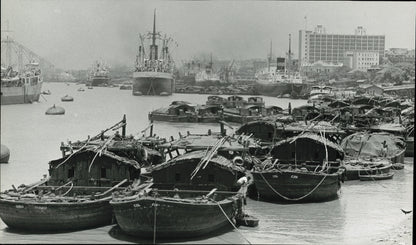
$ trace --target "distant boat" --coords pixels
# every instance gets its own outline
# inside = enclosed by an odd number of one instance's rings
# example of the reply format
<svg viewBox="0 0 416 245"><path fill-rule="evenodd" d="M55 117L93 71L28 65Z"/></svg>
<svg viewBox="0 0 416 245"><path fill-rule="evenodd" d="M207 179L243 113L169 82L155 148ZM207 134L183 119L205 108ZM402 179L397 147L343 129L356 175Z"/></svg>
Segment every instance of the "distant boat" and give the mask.
<svg viewBox="0 0 416 245"><path fill-rule="evenodd" d="M109 75L109 71L107 66L105 65L103 61L97 61L93 68L91 72L90 82L91 86L103 86L105 87L109 85L111 79Z"/></svg>
<svg viewBox="0 0 416 245"><path fill-rule="evenodd" d="M378 173L380 174L368 175L360 175L359 177L361 181L372 181L383 180L392 179L394 175L394 173Z"/></svg>
<svg viewBox="0 0 416 245"><path fill-rule="evenodd" d="M49 90L45 90L47 91L42 91L42 94L45 95L51 95L51 91Z"/></svg>

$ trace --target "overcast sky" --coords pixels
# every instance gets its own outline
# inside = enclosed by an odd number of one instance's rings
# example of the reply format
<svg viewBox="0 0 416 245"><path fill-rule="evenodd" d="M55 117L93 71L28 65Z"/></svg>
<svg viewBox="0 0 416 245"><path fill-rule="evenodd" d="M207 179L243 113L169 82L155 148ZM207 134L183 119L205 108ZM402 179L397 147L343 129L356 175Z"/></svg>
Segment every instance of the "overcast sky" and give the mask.
<svg viewBox="0 0 416 245"><path fill-rule="evenodd" d="M272 39L274 55L282 55L288 50L288 33L292 34L292 50L297 58L298 31L305 28L305 16L307 16L307 27L312 30L318 24L323 25L328 33L353 34L356 27L361 26L367 29L367 34L386 35L386 48L399 47L414 49L415 39L415 24L416 2L346 2L334 1L330 2L272 1L156 1L110 0L1 0L1 29L5 29L5 21L8 20L13 31L12 35L16 40L59 67L65 69L88 69L96 59L102 58L112 65L118 64L133 65L138 48L138 34L150 31L152 26L154 8L157 13L157 30L166 33L179 44L171 49L174 58L177 63L203 53L211 53L220 59L266 58Z"/></svg>

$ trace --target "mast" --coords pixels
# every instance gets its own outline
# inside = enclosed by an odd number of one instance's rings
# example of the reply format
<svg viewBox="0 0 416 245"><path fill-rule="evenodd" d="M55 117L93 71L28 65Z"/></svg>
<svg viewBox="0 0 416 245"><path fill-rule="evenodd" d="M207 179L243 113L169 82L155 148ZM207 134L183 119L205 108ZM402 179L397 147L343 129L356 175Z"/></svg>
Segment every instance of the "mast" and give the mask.
<svg viewBox="0 0 416 245"><path fill-rule="evenodd" d="M268 59L268 72L270 72L270 68L272 57L272 39L270 42L270 51Z"/></svg>
<svg viewBox="0 0 416 245"><path fill-rule="evenodd" d="M151 51L151 55L150 59L153 60L157 60L158 58L158 52L156 42L156 34L157 36L156 29L156 8L154 11L154 12L153 31L151 35L152 37Z"/></svg>
<svg viewBox="0 0 416 245"><path fill-rule="evenodd" d="M291 34L289 34L289 44L288 59L287 66L286 70L288 71L289 78L290 76L290 72L291 68L290 70L291 64Z"/></svg>

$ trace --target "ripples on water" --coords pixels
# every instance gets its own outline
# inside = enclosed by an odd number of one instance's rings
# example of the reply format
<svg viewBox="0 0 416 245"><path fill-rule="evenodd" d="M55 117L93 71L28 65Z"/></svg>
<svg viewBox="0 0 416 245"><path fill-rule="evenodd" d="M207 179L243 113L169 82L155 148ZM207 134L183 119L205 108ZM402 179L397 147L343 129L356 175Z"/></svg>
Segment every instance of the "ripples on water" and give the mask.
<svg viewBox="0 0 416 245"><path fill-rule="evenodd" d="M76 90L84 85L45 83L42 90L50 90L52 95L41 97L40 102L29 105L13 105L1 106L1 142L11 150L10 163L0 165L0 190L10 189L12 184L31 183L39 180L47 171L49 161L61 157L59 149L61 141L84 139L89 135L93 135L121 120L124 113L127 117L127 134L137 134L148 126L148 113L155 109L169 105L173 100L183 100L195 103L204 103L209 95L176 94L166 97L148 97L132 96L130 91L117 88L103 88L85 89L84 93ZM294 204L276 204L249 199L245 210L250 214L260 219L259 226L254 228L240 227L240 232L230 229L219 232L211 236L184 240L164 240L159 242L180 243L247 243L243 236L253 243L308 244L367 244L376 243L375 237L388 235L406 218L400 209L412 210L413 204L413 158L406 158L405 170L396 170L392 180L372 182L349 181L342 185L339 199L322 203ZM149 243L153 242L125 235L114 225L76 232L49 234L35 234L11 230L0 220L0 242L5 243ZM162 137L178 136L178 132L206 133L209 128L219 132L218 124L191 124L154 122L154 133ZM305 104L306 100L294 100L263 97L267 105L276 105L286 109L290 101L293 108ZM45 111L54 104L64 107L67 112L62 116L45 116ZM61 102L60 98L67 94L74 97L74 102Z"/></svg>

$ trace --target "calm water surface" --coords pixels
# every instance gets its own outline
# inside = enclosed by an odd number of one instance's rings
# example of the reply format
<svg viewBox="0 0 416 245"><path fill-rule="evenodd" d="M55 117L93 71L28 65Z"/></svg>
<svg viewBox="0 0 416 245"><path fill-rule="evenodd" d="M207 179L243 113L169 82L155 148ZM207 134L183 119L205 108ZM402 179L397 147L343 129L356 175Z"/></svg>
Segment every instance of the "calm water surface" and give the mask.
<svg viewBox="0 0 416 245"><path fill-rule="evenodd" d="M45 83L42 90L50 90L53 95L43 95L38 103L23 105L13 105L1 106L1 143L6 145L11 151L9 164L0 164L0 189L4 190L24 183L28 184L39 180L43 174L47 174L48 162L61 156L59 149L61 141L84 139L89 135L94 135L121 120L124 113L127 117L127 134L140 135L140 131L149 126L148 113L155 109L169 105L173 100L183 100L195 103L204 103L209 95L175 94L168 97L146 97L132 96L130 90L119 90L119 88L100 88L88 89L83 85L51 83ZM259 227L254 228L240 227L239 231L228 229L206 237L195 238L191 240L157 240L161 243L248 243L247 240L253 243L306 244L377 244L377 238L391 233L406 218L400 209L411 210L413 205L413 158L406 158L405 169L396 171L393 179L379 182L365 182L355 181L345 182L342 186L339 199L323 203L299 204L275 204L249 199L245 208L248 213L260 219ZM40 234L29 233L7 229L9 228L0 220L0 243L148 243L152 242L125 235L114 225L93 229L68 233ZM178 137L178 132L206 133L209 128L219 132L218 124L188 124L155 122L154 132L161 137ZM276 105L286 109L290 101L293 108L305 104L306 100L293 100L264 97L266 105ZM66 111L64 116L46 116L45 111L54 104L64 107ZM60 98L67 94L74 97L74 102L61 102ZM76 91L80 87L86 88L84 92Z"/></svg>

